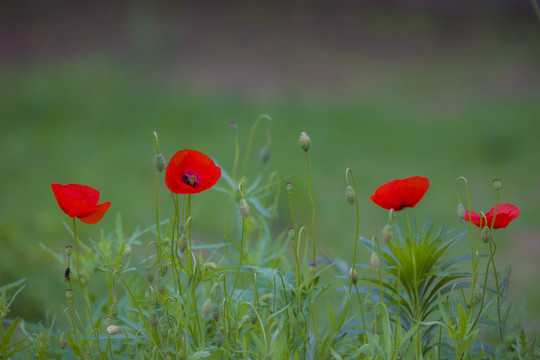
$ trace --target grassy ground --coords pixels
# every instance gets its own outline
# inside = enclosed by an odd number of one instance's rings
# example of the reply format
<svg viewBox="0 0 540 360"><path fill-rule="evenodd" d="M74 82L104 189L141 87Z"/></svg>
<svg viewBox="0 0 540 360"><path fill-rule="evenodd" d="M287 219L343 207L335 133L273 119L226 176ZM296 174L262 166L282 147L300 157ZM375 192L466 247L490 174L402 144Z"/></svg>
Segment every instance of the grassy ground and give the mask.
<svg viewBox="0 0 540 360"><path fill-rule="evenodd" d="M50 182L89 184L101 191L103 201L112 201L111 214L95 227L83 227L81 236L99 237L99 229L111 230L116 212L121 212L127 229L154 223L152 130L159 131L162 151L168 160L176 150L193 147L214 157L227 170L231 170L235 146L227 123L237 120L243 148L253 121L262 112L274 117L272 161L262 167L256 156L265 139L264 126L258 130L248 178L253 181L258 174L279 170L283 178L293 183L300 221L307 224L311 216L306 190L305 161L297 143L299 132L306 131L312 139L312 168L321 256L350 257L354 235L354 214L343 198L345 167L352 167L357 180L362 234L368 237L378 234L387 214L367 199L377 186L391 179L418 174L429 177L432 185L423 202L409 214L422 222L429 212L437 225L447 220L449 227L465 229L454 217L456 201L453 181L460 175L469 179L474 210L489 210L495 201L490 181L497 177L503 180L502 201L517 204L523 215L495 238L502 244L499 256L514 267L513 296L523 300L535 328L540 309L531 307L539 295L529 275L538 272L538 204L540 199L538 153L540 73L538 67L538 29L528 25L503 32L506 22L496 20L463 42L444 41L443 35L421 37L431 28L440 29L431 21L419 22L420 30L410 26L403 33L372 22L372 35L355 46L329 38L306 41L300 50L294 47L301 39L275 43L280 37L263 31L261 43L271 45L254 48L256 37L233 43L234 32L224 32L226 51L202 37L198 53L172 59L139 58L89 51L63 58L53 57L33 59L20 64L13 61L4 62L1 69L0 191L0 277L4 283L28 276L28 287L20 296L17 311L36 321L46 308L60 309L59 299L63 298L62 271L39 246L40 241L52 248L62 248L71 240L60 222L64 217L51 195ZM220 192L208 192L196 198L194 229L202 239L222 239L223 218L218 205L224 201ZM290 226L284 192L277 232ZM164 215L169 213L172 205L162 201ZM358 253L361 261L367 261L368 254ZM144 54L144 43L134 54ZM215 58L203 57L213 49ZM161 196L168 199L163 185Z"/></svg>

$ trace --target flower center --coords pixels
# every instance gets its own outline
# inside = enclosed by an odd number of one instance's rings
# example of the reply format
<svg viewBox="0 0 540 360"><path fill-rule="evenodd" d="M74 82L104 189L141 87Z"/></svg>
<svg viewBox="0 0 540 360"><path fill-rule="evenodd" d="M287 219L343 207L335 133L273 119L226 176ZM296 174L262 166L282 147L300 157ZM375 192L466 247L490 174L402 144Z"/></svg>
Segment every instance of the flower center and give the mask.
<svg viewBox="0 0 540 360"><path fill-rule="evenodd" d="M183 175L182 180L182 182L194 188L198 185L198 178L196 174L192 174L191 172L187 172Z"/></svg>

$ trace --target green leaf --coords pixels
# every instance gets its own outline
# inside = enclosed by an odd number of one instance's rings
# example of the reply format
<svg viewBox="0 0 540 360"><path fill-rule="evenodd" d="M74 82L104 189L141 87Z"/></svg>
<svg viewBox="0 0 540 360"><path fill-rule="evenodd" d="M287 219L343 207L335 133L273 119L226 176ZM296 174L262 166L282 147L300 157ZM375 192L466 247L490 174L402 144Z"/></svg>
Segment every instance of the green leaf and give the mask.
<svg viewBox="0 0 540 360"><path fill-rule="evenodd" d="M14 332L18 325L19 321L19 317L17 317L10 326L5 332L5 333L0 335L2 335L2 341L1 341L3 349L4 348L6 348L9 343Z"/></svg>
<svg viewBox="0 0 540 360"><path fill-rule="evenodd" d="M22 279L16 281L9 284L5 285L1 287L0 288L0 292L3 291L8 290L22 284L26 281L26 278L22 278Z"/></svg>

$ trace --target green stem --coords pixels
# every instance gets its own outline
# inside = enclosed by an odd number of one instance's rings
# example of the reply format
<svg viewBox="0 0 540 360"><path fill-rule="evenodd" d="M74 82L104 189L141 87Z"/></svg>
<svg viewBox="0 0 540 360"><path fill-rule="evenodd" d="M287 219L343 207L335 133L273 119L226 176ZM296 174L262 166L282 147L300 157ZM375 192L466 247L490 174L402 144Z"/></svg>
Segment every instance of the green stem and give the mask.
<svg viewBox="0 0 540 360"><path fill-rule="evenodd" d="M359 213L358 202L356 194L356 187L354 177L352 170L353 169L347 168L346 171L346 179L348 179L347 174L349 173L351 176L354 191L355 195L356 217L356 229L354 245L352 268L352 272L350 278L349 291L349 295L350 295L352 288L353 277L352 274L354 274L355 270L356 254L357 248L357 244L359 229Z"/></svg>
<svg viewBox="0 0 540 360"><path fill-rule="evenodd" d="M233 296L237 283L241 266L242 264L243 253L244 241L245 223L245 219L242 215L242 224L241 235L240 254L239 264L238 266L236 275L235 280L231 294L231 296Z"/></svg>
<svg viewBox="0 0 540 360"><path fill-rule="evenodd" d="M310 166L309 165L309 156L307 151L305 151L306 157L307 170L308 192L312 208L312 221L311 232L313 243L313 258L312 263L315 264L316 248L315 233L314 229L315 219L315 212L316 214L311 188Z"/></svg>

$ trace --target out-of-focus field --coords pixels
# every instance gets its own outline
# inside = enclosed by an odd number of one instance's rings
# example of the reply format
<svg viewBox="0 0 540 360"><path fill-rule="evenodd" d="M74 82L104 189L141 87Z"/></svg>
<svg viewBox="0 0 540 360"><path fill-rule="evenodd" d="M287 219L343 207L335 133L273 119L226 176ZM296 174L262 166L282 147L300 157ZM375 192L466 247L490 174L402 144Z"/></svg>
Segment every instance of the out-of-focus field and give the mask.
<svg viewBox="0 0 540 360"><path fill-rule="evenodd" d="M408 214L422 222L429 213L437 226L446 221L448 226L463 231L468 227L455 219L455 179L463 175L469 180L473 211L490 210L496 199L490 182L497 177L504 181L500 200L518 205L522 215L505 230L496 230L499 270L512 265L511 296L525 311L531 327L538 329L540 292L535 281L539 273L540 159L540 27L532 9L477 8L473 11L404 7L397 2L384 6L327 2L312 7L280 4L270 7L240 4L184 7L163 2L155 5L116 5L103 11L73 5L69 8L32 4L4 6L0 52L0 284L28 277L27 288L20 294L14 312L36 322L47 308L57 311L63 308L63 270L38 244L59 250L72 241L61 222L67 219L56 204L50 188L51 182L88 184L100 190L104 201L113 203L105 219L96 226L80 226L80 236L96 238L112 230L116 214L120 211L127 231L155 223L152 130L159 132L162 153L168 159L181 148L194 148L209 154L230 173L234 157L234 142L228 123L238 121L241 149L245 149L251 125L260 113L269 113L273 117L272 159L263 166L256 155L265 142L265 123L257 131L249 169L250 181L275 169L294 186L295 205L299 221L307 225L311 221L304 156L297 143L300 131L306 131L313 141L310 153L320 255L350 259L355 229L355 211L344 201L345 169L351 166L356 178L361 216L360 233L368 238L379 233L388 214L367 199L382 182L417 174L429 177L432 185L424 200ZM195 196L194 236L209 241L222 241L227 198L215 190ZM283 190L276 233L291 226L286 197ZM169 215L173 205L162 182L160 207L164 218ZM471 249L465 238L454 253L463 253ZM367 261L369 255L360 248L359 261Z"/></svg>

